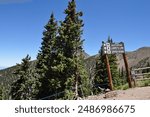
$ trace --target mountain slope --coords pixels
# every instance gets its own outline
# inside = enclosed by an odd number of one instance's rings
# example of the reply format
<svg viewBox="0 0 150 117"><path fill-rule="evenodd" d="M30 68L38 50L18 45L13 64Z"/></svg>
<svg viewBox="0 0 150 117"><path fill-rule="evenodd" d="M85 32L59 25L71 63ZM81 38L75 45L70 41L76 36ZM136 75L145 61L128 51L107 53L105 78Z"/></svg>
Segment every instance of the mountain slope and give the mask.
<svg viewBox="0 0 150 117"><path fill-rule="evenodd" d="M146 63L150 63L150 47L144 47L140 48L135 51L131 52L127 52L126 55L127 53L128 62L130 67L144 67L148 64ZM1 70L0 71L0 83L3 83L4 85L8 85L12 83L12 81L16 79L16 77L17 76L13 75L13 72L15 71L16 67L17 66L14 66L9 68ZM95 78L94 77L95 66L98 55L90 56L86 53L85 52L83 53L85 60L85 66L88 72L88 74L90 78L91 79ZM118 66L119 68L124 67L124 62L122 56L123 55L117 55L118 61ZM36 63L36 61L32 61L31 64L32 62L32 67L34 67Z"/></svg>
<svg viewBox="0 0 150 117"><path fill-rule="evenodd" d="M150 58L149 60L150 56L150 47L143 47L141 48L140 48L132 52L127 52L127 55L129 67L144 67L147 65L142 63L149 62L150 64ZM119 64L119 68L124 67L124 61L121 55L118 56ZM139 61L141 65L137 65L139 64Z"/></svg>
<svg viewBox="0 0 150 117"><path fill-rule="evenodd" d="M134 51L130 52L126 52L126 57L127 55L129 67L133 67L137 68L142 67L146 67L149 62L150 64L150 47L144 47L140 48ZM97 55L91 56L86 59L85 62L86 67L89 74L93 79L94 75L94 71L98 54ZM124 69L125 65L124 67L124 61L122 55L117 55L118 63L118 68L122 68L123 67Z"/></svg>
<svg viewBox="0 0 150 117"><path fill-rule="evenodd" d="M17 68L16 66L14 66L4 69L0 70L0 85L1 83L5 86L10 85L17 77L13 74L14 72ZM83 56L85 59L89 57L89 55L85 52L83 50ZM32 61L31 62L31 67L34 67L36 63L36 60Z"/></svg>

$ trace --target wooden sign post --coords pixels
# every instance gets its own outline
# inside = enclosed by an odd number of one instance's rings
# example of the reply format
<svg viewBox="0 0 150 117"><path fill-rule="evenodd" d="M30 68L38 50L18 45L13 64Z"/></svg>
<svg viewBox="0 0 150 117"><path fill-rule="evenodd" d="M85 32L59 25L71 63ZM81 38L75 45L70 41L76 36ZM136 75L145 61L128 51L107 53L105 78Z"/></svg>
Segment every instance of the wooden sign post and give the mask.
<svg viewBox="0 0 150 117"><path fill-rule="evenodd" d="M126 55L127 54L123 53L123 57L124 61L127 74L127 80L130 88L132 88L131 77L129 68Z"/></svg>
<svg viewBox="0 0 150 117"><path fill-rule="evenodd" d="M113 85L111 72L110 68L109 61L107 54L122 54L123 56L124 61L127 74L127 80L130 88L132 88L131 77L129 68L126 55L125 52L124 44L123 42L117 43L107 43L109 42L105 43L103 41L103 47L102 45L103 49L102 47L103 51L103 55L105 56L107 68L108 78L109 82L110 90L113 90Z"/></svg>
<svg viewBox="0 0 150 117"><path fill-rule="evenodd" d="M111 72L110 67L109 60L107 54L105 54L106 64L107 68L108 78L109 82L110 90L113 90L113 85Z"/></svg>

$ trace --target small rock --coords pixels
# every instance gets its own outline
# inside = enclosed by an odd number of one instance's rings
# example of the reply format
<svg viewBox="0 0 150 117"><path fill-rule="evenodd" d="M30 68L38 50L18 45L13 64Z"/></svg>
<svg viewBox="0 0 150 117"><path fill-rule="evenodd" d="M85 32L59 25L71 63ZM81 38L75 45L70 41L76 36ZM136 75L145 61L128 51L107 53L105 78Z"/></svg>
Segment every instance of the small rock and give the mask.
<svg viewBox="0 0 150 117"><path fill-rule="evenodd" d="M113 91L114 92L109 92L105 94L104 98L112 98L117 96L118 95L117 92Z"/></svg>
<svg viewBox="0 0 150 117"><path fill-rule="evenodd" d="M107 88L106 90L105 88L105 92L110 92L111 90Z"/></svg>

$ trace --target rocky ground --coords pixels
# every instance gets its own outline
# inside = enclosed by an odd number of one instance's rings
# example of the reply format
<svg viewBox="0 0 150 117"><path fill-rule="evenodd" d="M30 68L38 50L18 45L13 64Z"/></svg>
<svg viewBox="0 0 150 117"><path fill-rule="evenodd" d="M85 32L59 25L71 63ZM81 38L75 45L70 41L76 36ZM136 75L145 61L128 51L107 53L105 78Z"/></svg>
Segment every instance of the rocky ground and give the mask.
<svg viewBox="0 0 150 117"><path fill-rule="evenodd" d="M85 99L90 100L150 100L150 86L148 87L138 87L125 90L119 90L107 92L107 93L94 96L90 96Z"/></svg>

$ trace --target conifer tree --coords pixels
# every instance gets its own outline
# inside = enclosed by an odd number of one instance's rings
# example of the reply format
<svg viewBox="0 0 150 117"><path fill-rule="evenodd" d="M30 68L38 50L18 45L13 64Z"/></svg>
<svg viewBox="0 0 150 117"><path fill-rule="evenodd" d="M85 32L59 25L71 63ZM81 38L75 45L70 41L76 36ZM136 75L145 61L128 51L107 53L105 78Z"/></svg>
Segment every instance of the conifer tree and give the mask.
<svg viewBox="0 0 150 117"><path fill-rule="evenodd" d="M110 67L112 76L113 83L115 87L120 85L121 83L121 79L119 77L119 72L118 67L116 54L113 54L108 56L109 58ZM109 35L107 43L108 42L109 43L113 43L112 37L111 39Z"/></svg>
<svg viewBox="0 0 150 117"><path fill-rule="evenodd" d="M7 87L3 85L3 83L1 83L0 88L0 100L8 100L9 98L9 92L8 94L9 91L7 90L10 90L5 88ZM8 87L10 86L6 86Z"/></svg>
<svg viewBox="0 0 150 117"><path fill-rule="evenodd" d="M38 74L38 78L40 83L41 83L39 87L39 92L37 96L38 98L49 97L49 96L58 92L64 92L65 90L65 93L61 93L58 97L58 98L69 99L73 99L76 97L89 95L89 83L86 71L84 67L83 60L83 56L82 54L83 50L82 48L83 40L81 40L83 22L80 18L81 15L82 17L82 12L76 12L76 7L75 0L72 0L69 4L67 9L65 11L66 16L64 21L63 22L62 21L57 34L57 23L55 22L53 14L52 14L50 19L48 23L45 27L46 30L44 31L43 35L44 35L41 49L37 57L36 73ZM55 99L55 97L53 98L48 98L51 99Z"/></svg>
<svg viewBox="0 0 150 117"><path fill-rule="evenodd" d="M18 79L17 77L17 80L12 83L11 88L10 94L11 98L11 99L20 100L28 100L33 98L34 92L33 94L34 90L34 79L32 75L32 70L30 68L30 59L31 59L28 54L23 60L22 58L22 63L17 65L18 69L16 70L14 74L17 75Z"/></svg>
<svg viewBox="0 0 150 117"><path fill-rule="evenodd" d="M108 80L108 76L106 66L106 62L105 58L102 53L102 48L101 48L98 59L97 61L95 75L96 73L95 77L96 76L94 81L94 85L105 88L109 88ZM108 55L109 61L111 72L113 83L115 87L120 85L121 83L121 79L119 77L119 73L117 63L117 59L116 55ZM113 43L113 41L109 36L107 42L109 43ZM96 87L95 87L96 89L94 91L98 88Z"/></svg>
<svg viewBox="0 0 150 117"><path fill-rule="evenodd" d="M2 90L2 86L0 84L0 100L2 100L2 92L3 94Z"/></svg>
<svg viewBox="0 0 150 117"><path fill-rule="evenodd" d="M61 25L59 29L59 33L58 44L61 49L60 50L61 61L62 71L62 78L61 87L62 85L65 89L65 96L64 94L65 99L72 99L76 98L82 94L84 94L88 95L88 92L87 87L89 83L86 71L83 64L83 58L82 54L83 50L82 47L83 41L81 38L82 33L83 21L79 18L82 16L82 12L77 12L76 9L76 5L75 0L73 0L69 2L68 7L65 11L66 16L64 21L60 23L62 24ZM84 83L84 87L83 89L83 85Z"/></svg>
<svg viewBox="0 0 150 117"><path fill-rule="evenodd" d="M37 72L40 85L39 86L39 92L37 96L37 98L43 98L50 95L54 94L58 89L60 86L58 77L57 70L55 70L55 67L57 63L59 60L57 60L58 53L58 49L56 45L57 35L57 22L55 21L54 14L52 13L48 22L45 27L45 31L43 33L43 40L41 44L42 45L41 49L38 54L37 58L36 71Z"/></svg>
<svg viewBox="0 0 150 117"><path fill-rule="evenodd" d="M9 98L8 89L9 91L8 87L9 89L9 87L10 86L5 84L5 86L3 82L1 82L0 85L0 100L8 100ZM7 90L6 88L7 86Z"/></svg>
<svg viewBox="0 0 150 117"><path fill-rule="evenodd" d="M102 46L99 52L99 55L96 61L95 76L94 82L93 85L94 83L93 89L93 93L96 94L100 92L102 90L99 90L99 87L104 88L108 88L108 80L107 76L108 78L106 64L105 58L102 53L103 53L102 50Z"/></svg>

